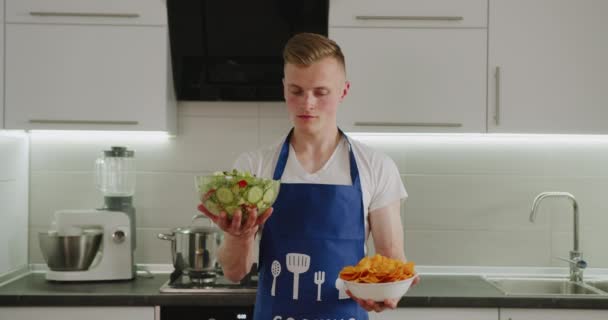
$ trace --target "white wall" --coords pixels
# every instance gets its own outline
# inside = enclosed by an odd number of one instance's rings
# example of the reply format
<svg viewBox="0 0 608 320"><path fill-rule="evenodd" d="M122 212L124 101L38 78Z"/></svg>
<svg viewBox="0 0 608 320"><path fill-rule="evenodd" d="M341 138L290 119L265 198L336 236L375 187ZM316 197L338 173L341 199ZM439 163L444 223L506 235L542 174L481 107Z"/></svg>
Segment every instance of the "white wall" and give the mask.
<svg viewBox="0 0 608 320"><path fill-rule="evenodd" d="M581 245L591 267L608 267L608 255L604 255L605 227L608 223L608 205L604 201L608 186L608 142L574 140L569 142L507 138L468 137L411 137L383 138L359 137L365 142L389 154L397 163L410 196L403 210L407 256L421 265L542 266L566 266L551 256L566 256L571 248L571 210L568 203L562 200L545 200L534 225L528 219L533 199L540 191L569 191L579 199L581 212ZM138 226L138 247L136 258L138 263L170 263L170 249L168 243L156 238L157 233L189 224L191 216L196 213L197 198L193 180L194 175L229 168L238 153L272 143L286 133L290 126L282 103L190 103L179 105L179 136L168 141L150 141L133 138L101 139L55 138L33 135L31 139L31 189L30 258L33 263L43 262L35 235L48 228L53 212L58 209L99 207L103 197L94 189L92 171L93 163L99 152L116 143L135 149L138 168L136 199Z"/></svg>
<svg viewBox="0 0 608 320"><path fill-rule="evenodd" d="M29 160L28 138L24 133L6 132L0 131L0 247L0 275L20 268L28 264L28 182Z"/></svg>

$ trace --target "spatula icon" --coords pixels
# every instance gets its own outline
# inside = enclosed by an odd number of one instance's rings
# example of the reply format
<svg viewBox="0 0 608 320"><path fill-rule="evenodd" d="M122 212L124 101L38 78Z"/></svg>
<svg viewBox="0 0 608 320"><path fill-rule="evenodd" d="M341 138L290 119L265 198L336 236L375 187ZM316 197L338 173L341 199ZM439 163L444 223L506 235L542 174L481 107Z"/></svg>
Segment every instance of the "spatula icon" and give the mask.
<svg viewBox="0 0 608 320"><path fill-rule="evenodd" d="M275 296L276 280L277 276L279 275L281 271L281 267L280 263L276 260L274 260L271 266L271 272L273 276L273 279L271 291L271 296Z"/></svg>
<svg viewBox="0 0 608 320"><path fill-rule="evenodd" d="M293 287L293 299L298 301L299 277L300 274L308 271L310 264L310 256L304 254L292 253L288 253L286 258L287 262L286 265L288 271L294 274Z"/></svg>

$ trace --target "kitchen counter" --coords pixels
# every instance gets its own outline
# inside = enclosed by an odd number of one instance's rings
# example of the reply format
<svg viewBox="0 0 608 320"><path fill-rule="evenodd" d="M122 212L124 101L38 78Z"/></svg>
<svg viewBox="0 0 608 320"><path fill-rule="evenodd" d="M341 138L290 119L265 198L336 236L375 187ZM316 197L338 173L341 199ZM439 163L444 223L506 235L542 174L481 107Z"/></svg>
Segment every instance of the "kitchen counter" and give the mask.
<svg viewBox="0 0 608 320"><path fill-rule="evenodd" d="M42 272L31 272L0 287L0 306L163 306L175 305L186 306L239 306L253 305L255 301L255 293L208 294L181 293L175 294L160 293L159 289L169 278L169 273L156 273L153 278L139 277L131 281L122 281L87 283L58 283L46 281ZM487 308L505 307L518 308L569 308L608 309L608 296L536 296L507 296L479 276L473 275L422 275L420 284L410 290L400 302L398 307L454 307Z"/></svg>
<svg viewBox="0 0 608 320"><path fill-rule="evenodd" d="M155 273L152 278L139 277L129 281L91 282L81 283L73 282L51 282L46 280L44 273L30 273L18 279L0 287L0 306L27 306L31 305L42 306L145 306L168 305L188 305L205 306L224 305L228 306L253 305L255 301L255 294L182 294L159 293L159 289L169 278L169 273Z"/></svg>

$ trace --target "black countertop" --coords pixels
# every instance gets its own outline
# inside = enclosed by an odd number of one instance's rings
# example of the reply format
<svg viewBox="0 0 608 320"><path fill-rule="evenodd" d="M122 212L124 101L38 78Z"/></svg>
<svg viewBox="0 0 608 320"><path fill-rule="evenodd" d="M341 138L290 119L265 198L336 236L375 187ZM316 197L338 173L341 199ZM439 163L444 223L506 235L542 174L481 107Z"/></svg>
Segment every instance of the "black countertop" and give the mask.
<svg viewBox="0 0 608 320"><path fill-rule="evenodd" d="M0 307L5 306L246 306L255 304L255 293L232 293L228 294L210 293L160 293L159 289L169 278L169 274L154 274L154 278L140 278L130 281L75 283L59 283L46 281L43 273L31 273L0 287ZM399 307L458 307L481 308L513 307L522 308L567 308L608 309L608 296L507 296L478 276L450 275L423 275L421 283L411 289L399 303Z"/></svg>
<svg viewBox="0 0 608 320"><path fill-rule="evenodd" d="M25 276L0 287L0 306L134 306L181 305L211 306L218 305L253 305L255 301L255 294L208 294L160 293L159 290L162 285L169 280L169 274L154 274L153 278L138 277L129 281L89 282L54 282L46 280L44 273L31 273Z"/></svg>

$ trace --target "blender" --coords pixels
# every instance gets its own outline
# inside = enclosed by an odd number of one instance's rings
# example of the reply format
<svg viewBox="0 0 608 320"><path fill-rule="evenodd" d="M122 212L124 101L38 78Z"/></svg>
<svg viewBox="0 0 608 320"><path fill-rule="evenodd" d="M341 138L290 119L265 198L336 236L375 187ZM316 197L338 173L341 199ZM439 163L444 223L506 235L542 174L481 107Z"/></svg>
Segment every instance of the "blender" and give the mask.
<svg viewBox="0 0 608 320"><path fill-rule="evenodd" d="M97 159L95 163L96 167L95 181L98 188L104 196L104 206L99 210L124 212L128 216L130 224L132 238L131 245L133 253L136 248L136 228L135 209L133 206L133 197L135 190L135 164L134 151L122 146L112 146L110 150L103 151L101 157Z"/></svg>

